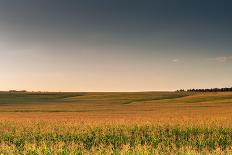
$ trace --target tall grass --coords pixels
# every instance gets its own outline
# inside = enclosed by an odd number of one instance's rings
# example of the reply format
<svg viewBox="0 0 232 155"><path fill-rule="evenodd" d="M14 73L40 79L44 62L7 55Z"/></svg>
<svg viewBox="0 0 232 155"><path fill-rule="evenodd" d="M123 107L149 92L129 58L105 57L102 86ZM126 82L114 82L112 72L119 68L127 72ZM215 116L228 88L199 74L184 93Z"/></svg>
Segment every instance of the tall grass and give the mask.
<svg viewBox="0 0 232 155"><path fill-rule="evenodd" d="M104 125L96 126L76 124L75 125L65 122L56 124L49 122L31 123L27 122L21 123L23 122L1 122L0 127L0 153L5 154L179 154L195 154L200 153L213 154L217 153L221 154L226 153L232 153L232 128L225 128L213 126L207 127L208 126L194 127L175 126L143 125Z"/></svg>
<svg viewBox="0 0 232 155"><path fill-rule="evenodd" d="M157 92L131 93L30 93L17 93L13 94L4 92L0 94L0 154L22 154L37 155L44 154L48 155L53 154L109 154L134 154L138 155L157 154L232 154L232 93L187 93Z"/></svg>

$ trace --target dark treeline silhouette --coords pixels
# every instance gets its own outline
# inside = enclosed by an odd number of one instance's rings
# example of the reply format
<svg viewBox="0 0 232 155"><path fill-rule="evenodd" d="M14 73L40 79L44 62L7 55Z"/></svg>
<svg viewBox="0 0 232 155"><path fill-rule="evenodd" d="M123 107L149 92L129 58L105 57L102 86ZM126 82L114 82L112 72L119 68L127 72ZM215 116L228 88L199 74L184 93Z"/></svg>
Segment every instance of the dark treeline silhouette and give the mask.
<svg viewBox="0 0 232 155"><path fill-rule="evenodd" d="M203 89L190 89L186 90L182 89L176 91L178 92L227 92L231 91L232 93L232 87L230 88L217 88Z"/></svg>
<svg viewBox="0 0 232 155"><path fill-rule="evenodd" d="M16 92L20 92L24 93L28 91L25 90L10 90L8 91L13 93Z"/></svg>

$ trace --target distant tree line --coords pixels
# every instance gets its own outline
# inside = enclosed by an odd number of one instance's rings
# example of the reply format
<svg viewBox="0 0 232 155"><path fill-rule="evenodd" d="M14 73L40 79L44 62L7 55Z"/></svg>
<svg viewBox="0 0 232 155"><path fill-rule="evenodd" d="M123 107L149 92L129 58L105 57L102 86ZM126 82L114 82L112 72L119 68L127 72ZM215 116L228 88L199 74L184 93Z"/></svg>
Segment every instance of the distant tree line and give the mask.
<svg viewBox="0 0 232 155"><path fill-rule="evenodd" d="M10 90L8 91L13 93L16 92L20 92L24 93L28 91L25 90Z"/></svg>
<svg viewBox="0 0 232 155"><path fill-rule="evenodd" d="M182 89L176 91L178 92L228 92L232 91L232 87L230 88L217 88L203 89L186 89L188 90Z"/></svg>

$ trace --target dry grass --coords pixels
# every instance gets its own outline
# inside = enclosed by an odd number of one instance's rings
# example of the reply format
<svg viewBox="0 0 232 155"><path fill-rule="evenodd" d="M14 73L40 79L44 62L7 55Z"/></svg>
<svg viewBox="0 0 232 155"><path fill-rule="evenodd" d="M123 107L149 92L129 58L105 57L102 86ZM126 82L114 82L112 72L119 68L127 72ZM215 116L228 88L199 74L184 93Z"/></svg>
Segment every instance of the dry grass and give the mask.
<svg viewBox="0 0 232 155"><path fill-rule="evenodd" d="M195 94L179 95L185 97L179 97L172 99L164 99L152 100L156 97L160 95L160 93L144 93L139 94L107 93L92 93L81 96L66 98L65 99L55 103L53 101L36 103L36 101L29 103L15 103L1 104L1 98L0 101L0 120L35 120L39 121L48 120L55 121L59 120L62 121L93 122L100 123L116 122L121 123L127 122L136 123L145 122L171 124L199 124L213 122L220 122L220 125L230 126L232 115L232 93L213 93ZM123 104L129 100L131 104ZM168 94L174 95L171 93L165 93ZM154 94L155 97L151 96Z"/></svg>
<svg viewBox="0 0 232 155"><path fill-rule="evenodd" d="M149 153L154 154L163 153L168 154L185 153L196 154L200 153L212 154L216 153L220 154L227 153L231 153L232 147L232 132L231 128L232 120L232 93L196 93L192 94L188 93L156 92L149 92L145 93L91 93L71 94L55 94L55 97L49 96L49 99L38 99L38 94L32 94L28 100L26 94L12 95L11 94L0 94L0 117L1 123L0 136L4 137L6 132L10 135L13 141L1 140L1 150L14 150L16 154L27 154L26 150L34 150L35 154L46 154L46 149L55 154L64 151L63 154L109 154L110 152L116 154L147 154ZM87 142L82 139L76 141L69 137L69 139L59 139L52 144L51 139L55 135L76 137L74 136L93 136L93 132L97 138L109 138L107 143L101 141L96 145L89 145L97 139L91 139ZM32 139L22 139L22 149L17 145L16 141L26 135ZM135 128L137 133L136 137L137 141L136 145L132 146L133 135L132 132ZM35 141L36 134L47 136L47 140L43 138L39 142ZM125 139L125 143L117 139L117 135L122 132ZM155 148L155 137L161 139ZM190 134L186 137L193 143L188 143L185 136L186 132ZM5 95L9 98L14 98L9 102L3 97ZM115 135L119 145L114 145ZM171 145L166 145L165 140L169 140ZM20 103L14 102L20 97ZM44 97L40 93L39 98ZM174 138L179 135L179 139ZM196 132L196 135L192 134Z"/></svg>

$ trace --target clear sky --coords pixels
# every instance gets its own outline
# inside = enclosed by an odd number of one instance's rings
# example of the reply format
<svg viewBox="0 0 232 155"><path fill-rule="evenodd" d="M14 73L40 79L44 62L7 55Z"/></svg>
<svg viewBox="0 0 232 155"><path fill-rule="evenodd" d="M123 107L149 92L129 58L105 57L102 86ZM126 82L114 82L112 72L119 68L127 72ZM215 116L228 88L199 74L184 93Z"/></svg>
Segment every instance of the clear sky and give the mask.
<svg viewBox="0 0 232 155"><path fill-rule="evenodd" d="M49 91L137 91L174 90L182 88L197 88L228 87L232 85L232 0L227 0L0 0L0 90L19 89Z"/></svg>

